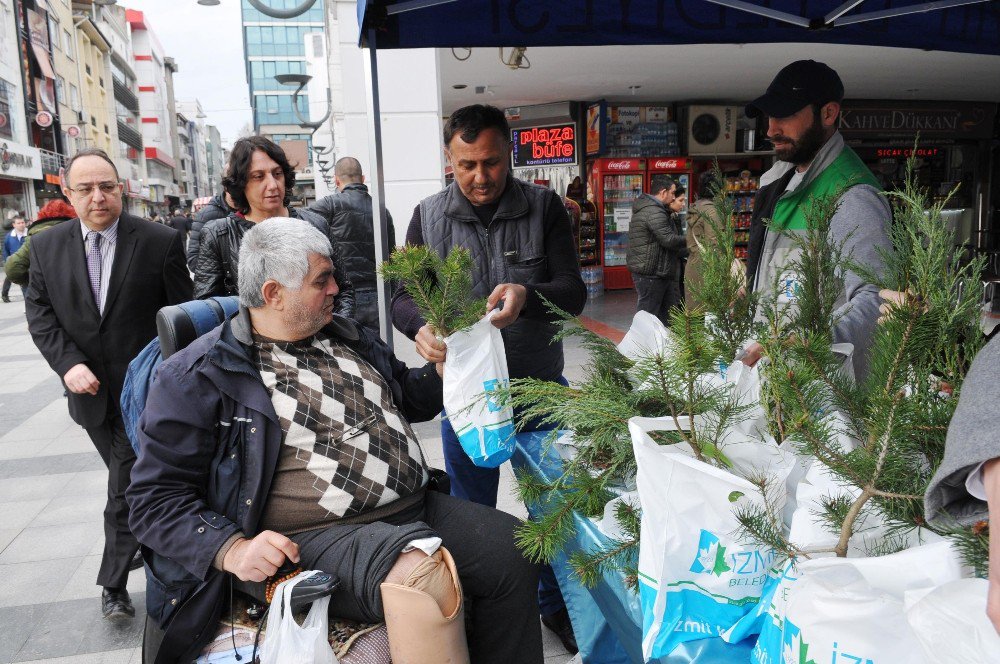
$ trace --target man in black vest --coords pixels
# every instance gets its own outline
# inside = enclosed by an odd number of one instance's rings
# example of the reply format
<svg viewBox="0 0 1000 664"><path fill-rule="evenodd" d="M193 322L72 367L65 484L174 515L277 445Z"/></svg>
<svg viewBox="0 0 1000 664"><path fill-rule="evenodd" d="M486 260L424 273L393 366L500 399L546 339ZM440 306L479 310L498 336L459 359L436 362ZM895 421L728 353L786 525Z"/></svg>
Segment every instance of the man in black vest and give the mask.
<svg viewBox="0 0 1000 664"><path fill-rule="evenodd" d="M478 296L488 296L487 309L503 305L491 322L503 332L510 378L530 377L563 382L564 357L562 343L551 343L559 327L547 310L542 297L575 316L583 311L587 292L581 277L570 223L560 196L549 189L515 180L510 173L510 129L502 110L488 105L474 105L455 110L444 127L445 155L453 169L454 181L441 192L421 201L414 211L406 236L406 245L430 245L444 258L456 245L470 249L472 255L474 292ZM448 420L442 419L442 433L446 468L452 481L452 495L495 507L500 470L476 467L462 449ZM430 362L444 362L446 348L420 315L410 297L400 287L392 298L395 327L415 341L418 353ZM555 631L569 651L576 653L575 638L551 568L544 568L538 599L544 624Z"/></svg>
<svg viewBox="0 0 1000 664"><path fill-rule="evenodd" d="M327 196L313 204L309 209L323 216L327 221L331 241L339 248L344 260L344 268L355 288L355 302L354 319L380 335L375 259L376 254L371 196L368 191L360 162L353 157L347 156L338 160L334 166L335 182L338 193ZM395 233L391 216L387 211L389 247L395 247Z"/></svg>

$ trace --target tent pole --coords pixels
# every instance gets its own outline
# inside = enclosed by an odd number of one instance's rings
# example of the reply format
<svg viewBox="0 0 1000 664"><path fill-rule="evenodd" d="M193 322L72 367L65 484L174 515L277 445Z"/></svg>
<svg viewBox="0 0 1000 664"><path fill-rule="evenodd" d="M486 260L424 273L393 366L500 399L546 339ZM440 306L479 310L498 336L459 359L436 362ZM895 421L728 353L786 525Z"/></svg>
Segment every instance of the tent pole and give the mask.
<svg viewBox="0 0 1000 664"><path fill-rule="evenodd" d="M826 25L830 24L845 14L864 2L864 0L848 0L840 6L829 13L824 17L823 22Z"/></svg>
<svg viewBox="0 0 1000 664"><path fill-rule="evenodd" d="M937 0L935 1L912 5L906 5L884 10L864 13L851 16L834 21L833 26L843 26L918 13L940 10L971 4L976 4L989 1L990 0Z"/></svg>
<svg viewBox="0 0 1000 664"><path fill-rule="evenodd" d="M375 217L373 226L376 255L376 285L381 337L392 351L393 348L393 330L391 318L389 286L378 271L383 261L387 259L390 251L386 208L382 148L382 137L378 75L376 29L370 28L367 32L368 59L366 68L368 132L369 136L370 190Z"/></svg>
<svg viewBox="0 0 1000 664"><path fill-rule="evenodd" d="M765 7L741 0L707 0L708 2L729 8L757 15L806 28L810 28L810 20L800 16L785 12L770 9Z"/></svg>

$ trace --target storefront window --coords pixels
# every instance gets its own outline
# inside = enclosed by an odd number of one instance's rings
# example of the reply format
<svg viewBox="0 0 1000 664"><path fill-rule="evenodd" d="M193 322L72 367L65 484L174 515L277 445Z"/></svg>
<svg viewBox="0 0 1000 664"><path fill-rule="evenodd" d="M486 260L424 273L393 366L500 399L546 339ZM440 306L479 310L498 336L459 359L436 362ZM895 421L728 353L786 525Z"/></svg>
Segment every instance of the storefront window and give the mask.
<svg viewBox="0 0 1000 664"><path fill-rule="evenodd" d="M11 110L11 103L13 99L13 85L3 79L0 79L0 137L13 140L13 125L14 119Z"/></svg>
<svg viewBox="0 0 1000 664"><path fill-rule="evenodd" d="M28 201L24 182L0 178L0 218L6 220L10 212L14 211L20 214L26 214Z"/></svg>

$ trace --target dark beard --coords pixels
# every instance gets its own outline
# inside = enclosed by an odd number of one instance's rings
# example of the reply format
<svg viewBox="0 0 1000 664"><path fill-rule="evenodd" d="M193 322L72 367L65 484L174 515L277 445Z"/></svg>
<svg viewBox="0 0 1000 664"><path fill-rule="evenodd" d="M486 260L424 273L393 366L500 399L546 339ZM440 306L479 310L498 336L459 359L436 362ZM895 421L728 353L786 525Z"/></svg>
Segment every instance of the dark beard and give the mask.
<svg viewBox="0 0 1000 664"><path fill-rule="evenodd" d="M776 155L779 159L799 166L811 163L820 149L824 144L826 139L821 121L817 114L814 118L814 122L797 141L793 141L790 146L775 146Z"/></svg>

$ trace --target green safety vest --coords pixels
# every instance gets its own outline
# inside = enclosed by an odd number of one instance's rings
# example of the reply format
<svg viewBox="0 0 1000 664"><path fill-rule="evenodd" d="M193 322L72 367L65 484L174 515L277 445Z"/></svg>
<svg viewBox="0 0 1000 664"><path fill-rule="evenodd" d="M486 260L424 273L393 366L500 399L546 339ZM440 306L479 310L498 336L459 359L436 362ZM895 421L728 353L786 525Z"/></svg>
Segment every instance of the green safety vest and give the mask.
<svg viewBox="0 0 1000 664"><path fill-rule="evenodd" d="M833 162L805 186L800 186L794 191L778 200L771 218L772 227L776 230L807 230L807 223L803 208L810 200L827 195L839 195L852 186L859 184L867 184L881 191L882 187L868 168L851 148L845 145L842 151Z"/></svg>

